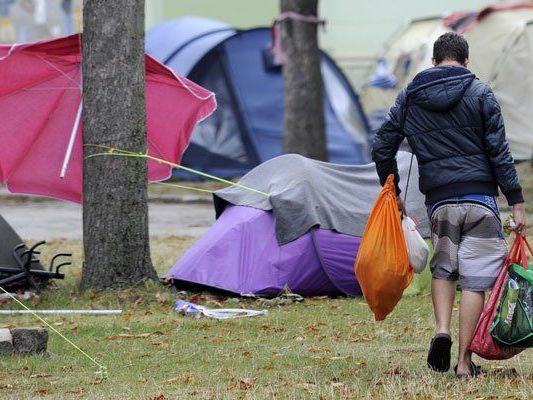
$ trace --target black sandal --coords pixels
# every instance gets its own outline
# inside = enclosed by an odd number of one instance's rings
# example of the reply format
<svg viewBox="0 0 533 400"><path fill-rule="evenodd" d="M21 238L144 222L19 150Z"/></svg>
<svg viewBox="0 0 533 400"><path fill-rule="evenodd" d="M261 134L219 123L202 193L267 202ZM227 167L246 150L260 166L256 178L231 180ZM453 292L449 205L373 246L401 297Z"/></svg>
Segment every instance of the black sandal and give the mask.
<svg viewBox="0 0 533 400"><path fill-rule="evenodd" d="M442 333L439 333L434 336L431 341L430 348L428 353L427 362L428 367L433 370L439 372L447 372L450 367L451 352L452 342L450 335Z"/></svg>
<svg viewBox="0 0 533 400"><path fill-rule="evenodd" d="M470 370L471 372L467 374L457 374L457 364L454 368L454 370L456 378L461 379L468 379L476 377L485 373L481 366L475 365L473 361L470 364Z"/></svg>

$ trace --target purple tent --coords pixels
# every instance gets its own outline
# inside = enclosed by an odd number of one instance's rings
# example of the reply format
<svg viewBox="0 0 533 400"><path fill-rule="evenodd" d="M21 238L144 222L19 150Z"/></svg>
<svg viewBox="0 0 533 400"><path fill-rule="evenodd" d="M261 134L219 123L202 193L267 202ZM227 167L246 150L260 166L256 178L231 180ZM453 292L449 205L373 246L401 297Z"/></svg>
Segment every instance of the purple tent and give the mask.
<svg viewBox="0 0 533 400"><path fill-rule="evenodd" d="M275 222L272 212L249 207L229 205L213 225L185 254L167 273L166 277L178 281L188 282L244 295L276 296L286 287L292 292L305 296L314 295L340 295L361 296L361 291L356 279L353 266L361 238L315 227L297 239L281 246L276 239Z"/></svg>

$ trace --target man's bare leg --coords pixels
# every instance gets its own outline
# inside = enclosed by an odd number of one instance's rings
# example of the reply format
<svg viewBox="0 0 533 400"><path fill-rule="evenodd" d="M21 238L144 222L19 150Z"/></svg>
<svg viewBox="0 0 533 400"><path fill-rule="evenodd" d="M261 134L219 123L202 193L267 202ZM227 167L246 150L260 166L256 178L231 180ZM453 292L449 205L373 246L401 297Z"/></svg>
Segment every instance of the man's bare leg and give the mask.
<svg viewBox="0 0 533 400"><path fill-rule="evenodd" d="M432 278L432 296L434 311L436 326L435 333L441 333L450 334L450 328L453 305L456 291L456 282L447 280Z"/></svg>
<svg viewBox="0 0 533 400"><path fill-rule="evenodd" d="M468 347L472 339L484 305L484 292L463 291L462 294L460 306L459 329L459 347L457 373L459 375L468 375L472 373L471 368L471 356L472 354Z"/></svg>

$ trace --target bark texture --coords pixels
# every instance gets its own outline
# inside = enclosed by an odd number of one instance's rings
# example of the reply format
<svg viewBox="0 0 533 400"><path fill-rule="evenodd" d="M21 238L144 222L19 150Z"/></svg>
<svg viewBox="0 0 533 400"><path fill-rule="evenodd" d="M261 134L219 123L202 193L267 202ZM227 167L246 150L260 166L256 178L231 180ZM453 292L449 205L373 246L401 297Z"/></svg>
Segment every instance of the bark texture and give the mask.
<svg viewBox="0 0 533 400"><path fill-rule="evenodd" d="M144 0L84 0L83 65L83 144L99 144L139 152L146 152L145 74L144 49ZM84 159L84 175L83 222L85 261L82 276L82 289L107 289L134 285L158 277L151 263L149 243L147 203L147 161L141 158L101 156ZM85 156L103 151L97 148L85 146L84 151Z"/></svg>
<svg viewBox="0 0 533 400"><path fill-rule="evenodd" d="M317 35L317 24L287 19L281 23L281 34L282 46L286 55L286 59L283 70L285 89L284 138L284 153L297 153L310 158L327 161L328 157L325 132L323 105L323 84L320 66L320 54ZM300 14L317 16L318 0L281 0L281 12L293 11Z"/></svg>

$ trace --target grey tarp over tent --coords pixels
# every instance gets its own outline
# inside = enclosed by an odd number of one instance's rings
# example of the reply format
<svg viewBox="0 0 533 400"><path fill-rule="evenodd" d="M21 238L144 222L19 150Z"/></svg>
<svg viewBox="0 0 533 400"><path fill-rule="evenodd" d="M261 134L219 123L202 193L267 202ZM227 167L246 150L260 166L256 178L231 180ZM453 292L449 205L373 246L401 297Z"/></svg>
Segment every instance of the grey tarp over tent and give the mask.
<svg viewBox="0 0 533 400"><path fill-rule="evenodd" d="M361 238L370 210L381 187L373 164L361 166L335 165L312 160L296 155L284 155L257 166L239 182L264 194L237 187L229 188L215 192L215 205L218 215L214 224L175 264L164 277L171 279L179 287L187 288L200 286L244 295L275 296L286 290L306 296L329 295L361 296L361 292L354 270L354 262L361 242ZM414 158L410 182L407 192L407 208L411 216L420 223L419 228L423 236L428 236L429 232L424 198L418 190L417 164ZM401 184L405 188L411 157L410 153L400 152L398 156ZM430 279L429 271L423 276L417 275L410 291L418 293L426 288Z"/></svg>
<svg viewBox="0 0 533 400"><path fill-rule="evenodd" d="M372 206L381 188L374 164L358 165L339 165L313 160L293 154L276 157L258 166L242 178L239 183L250 188L267 193L268 196L236 186L217 191L214 196L217 218L228 204L251 207L263 210L272 210L276 223L276 234L278 242L282 245L298 238L315 226L353 236L362 236ZM417 222L420 233L425 237L429 237L429 223L423 195L418 191L418 170L416 158L411 162L411 153L400 151L397 158L403 199L410 167L411 171L406 200L407 213Z"/></svg>

